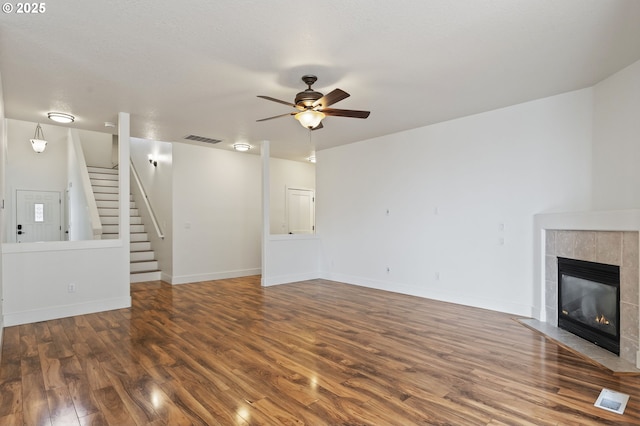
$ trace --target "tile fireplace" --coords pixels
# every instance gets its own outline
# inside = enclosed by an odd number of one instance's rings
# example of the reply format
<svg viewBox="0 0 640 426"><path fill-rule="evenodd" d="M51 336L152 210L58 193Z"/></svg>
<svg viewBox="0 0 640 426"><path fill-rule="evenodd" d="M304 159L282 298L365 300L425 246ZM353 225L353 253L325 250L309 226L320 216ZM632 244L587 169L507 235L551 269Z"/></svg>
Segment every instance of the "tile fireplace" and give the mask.
<svg viewBox="0 0 640 426"><path fill-rule="evenodd" d="M568 259L612 265L619 268L619 323L619 360L640 368L640 253L639 248L640 210L622 210L620 211L602 211L540 214L534 217L534 229L538 238L534 239L534 292L539 297L534 316L548 327L558 327L562 309L558 304L559 290L558 257Z"/></svg>
<svg viewBox="0 0 640 426"><path fill-rule="evenodd" d="M558 327L568 331L618 355L620 351L620 270L619 266L605 264L558 257Z"/></svg>

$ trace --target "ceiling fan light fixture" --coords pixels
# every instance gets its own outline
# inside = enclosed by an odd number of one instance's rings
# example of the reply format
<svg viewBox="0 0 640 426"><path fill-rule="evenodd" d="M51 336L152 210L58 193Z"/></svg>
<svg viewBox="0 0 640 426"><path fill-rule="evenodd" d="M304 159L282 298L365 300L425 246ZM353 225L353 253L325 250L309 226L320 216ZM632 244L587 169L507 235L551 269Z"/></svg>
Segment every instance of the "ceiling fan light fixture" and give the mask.
<svg viewBox="0 0 640 426"><path fill-rule="evenodd" d="M55 112L49 112L47 115L49 119L50 119L56 122L66 124L74 122L75 118L73 115L65 113Z"/></svg>
<svg viewBox="0 0 640 426"><path fill-rule="evenodd" d="M251 145L250 145L246 143L234 143L233 146L234 150L241 152L245 152L251 149Z"/></svg>
<svg viewBox="0 0 640 426"><path fill-rule="evenodd" d="M299 121L302 126L309 129L312 129L318 126L325 117L326 115L322 112L310 109L295 114L295 119Z"/></svg>

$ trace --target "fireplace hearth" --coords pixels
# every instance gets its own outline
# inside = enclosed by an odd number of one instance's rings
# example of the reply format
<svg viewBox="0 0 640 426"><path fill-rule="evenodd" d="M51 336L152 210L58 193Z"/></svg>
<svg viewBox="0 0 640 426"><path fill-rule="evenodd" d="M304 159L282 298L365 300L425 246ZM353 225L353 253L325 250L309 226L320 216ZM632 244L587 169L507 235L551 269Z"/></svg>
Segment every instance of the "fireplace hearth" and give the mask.
<svg viewBox="0 0 640 426"><path fill-rule="evenodd" d="M620 350L620 270L619 266L558 257L558 326L614 353L619 356Z"/></svg>

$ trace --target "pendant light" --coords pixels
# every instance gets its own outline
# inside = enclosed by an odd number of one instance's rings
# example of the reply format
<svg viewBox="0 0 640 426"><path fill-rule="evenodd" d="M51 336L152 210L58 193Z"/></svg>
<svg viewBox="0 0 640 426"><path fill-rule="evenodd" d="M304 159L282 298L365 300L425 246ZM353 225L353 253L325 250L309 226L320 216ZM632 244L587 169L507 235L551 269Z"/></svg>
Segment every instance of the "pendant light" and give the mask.
<svg viewBox="0 0 640 426"><path fill-rule="evenodd" d="M38 123L35 131L34 138L30 139L32 146L33 150L37 153L41 153L46 149L47 142L44 138L44 135L41 127L39 123Z"/></svg>

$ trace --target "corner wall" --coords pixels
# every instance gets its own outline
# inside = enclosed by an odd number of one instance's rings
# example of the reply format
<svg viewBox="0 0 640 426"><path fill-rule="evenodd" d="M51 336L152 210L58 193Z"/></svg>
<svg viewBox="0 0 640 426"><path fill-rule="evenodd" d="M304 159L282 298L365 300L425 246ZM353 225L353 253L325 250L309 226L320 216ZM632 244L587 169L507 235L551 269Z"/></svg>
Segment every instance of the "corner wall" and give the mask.
<svg viewBox="0 0 640 426"><path fill-rule="evenodd" d="M322 241L323 277L349 283L528 316L533 314L533 214L546 211L589 210L591 202L592 89L573 92L318 152L317 175L317 229Z"/></svg>
<svg viewBox="0 0 640 426"><path fill-rule="evenodd" d="M138 205L143 218L145 229L148 234L162 273L162 281L172 282L173 270L173 155L172 143L132 138L130 147L131 153L131 159L136 169L163 233L164 239L159 237L149 216L143 206ZM152 166L147 159L150 154L158 162L156 167ZM132 191L138 192L132 180Z"/></svg>
<svg viewBox="0 0 640 426"><path fill-rule="evenodd" d="M315 165L311 163L304 163L297 161L286 160L274 158L270 158L270 172L269 176L270 188L270 234L287 234L286 188L310 189L315 191Z"/></svg>
<svg viewBox="0 0 640 426"><path fill-rule="evenodd" d="M640 60L613 75L594 86L593 163L593 202L595 210L640 209L640 168L637 164L640 160Z"/></svg>
<svg viewBox="0 0 640 426"><path fill-rule="evenodd" d="M172 284L176 284L261 274L261 235L262 227L261 204L261 164L259 156L247 153L240 153L181 143L174 143L173 148L173 267Z"/></svg>
<svg viewBox="0 0 640 426"><path fill-rule="evenodd" d="M41 124L45 137L48 141L46 150L40 154L34 152L29 141L33 137L37 123L11 119L7 119L7 159L5 177L5 184L6 196L5 203L6 215L4 225L5 238L2 242L16 243L16 190L58 191L63 199L67 185L67 167L68 155L67 151L68 139L68 128L54 125Z"/></svg>

